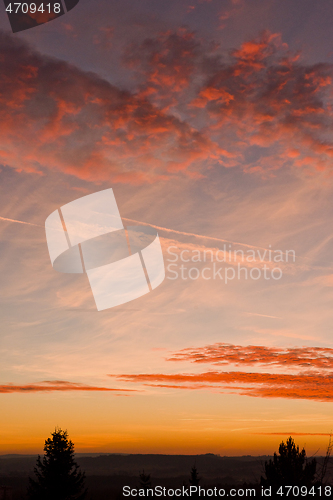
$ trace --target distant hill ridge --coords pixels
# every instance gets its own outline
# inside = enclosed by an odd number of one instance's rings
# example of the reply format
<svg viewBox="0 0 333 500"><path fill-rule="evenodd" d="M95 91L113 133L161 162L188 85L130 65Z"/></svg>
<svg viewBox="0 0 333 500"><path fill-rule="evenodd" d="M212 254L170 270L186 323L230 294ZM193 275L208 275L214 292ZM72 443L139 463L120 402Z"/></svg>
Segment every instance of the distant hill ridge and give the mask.
<svg viewBox="0 0 333 500"><path fill-rule="evenodd" d="M120 475L137 477L143 469L153 477L177 477L182 476L187 477L193 465L196 465L200 476L207 478L226 476L230 477L241 476L245 480L252 480L262 473L262 465L268 456L255 457L251 456L225 457L210 453L198 455L176 455L154 454L134 454L106 453L102 454L78 453L76 457L79 465L89 476L101 476ZM0 456L0 476L26 476L33 473L37 455L19 455L11 454Z"/></svg>

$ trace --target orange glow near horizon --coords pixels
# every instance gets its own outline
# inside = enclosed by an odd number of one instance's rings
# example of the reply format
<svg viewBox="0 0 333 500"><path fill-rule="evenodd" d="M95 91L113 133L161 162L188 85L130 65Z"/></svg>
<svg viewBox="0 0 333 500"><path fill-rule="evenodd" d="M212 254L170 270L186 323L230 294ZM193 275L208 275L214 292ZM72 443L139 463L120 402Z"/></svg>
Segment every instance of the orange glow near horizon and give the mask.
<svg viewBox="0 0 333 500"><path fill-rule="evenodd" d="M326 404L318 410L318 403L280 401L278 406L275 399L267 404L264 400L246 397L247 415L243 411L244 397L209 393L200 398L199 390L183 396L176 394L161 396L146 395L125 397L110 397L106 395L80 396L73 400L69 395L59 396L51 394L35 395L6 395L6 414L0 415L0 424L5 431L1 435L0 454L15 453L33 454L41 453L44 441L56 427L67 429L78 453L147 453L170 454L199 454L212 453L224 456L251 455L269 455L276 451L280 442L292 435L300 446L305 448L309 455L319 450L319 455L325 453L329 438L329 431L331 423L330 404ZM204 401L210 410L208 414L204 409ZM215 401L215 411L211 410ZM96 418L98 422L98 432L96 428Z"/></svg>

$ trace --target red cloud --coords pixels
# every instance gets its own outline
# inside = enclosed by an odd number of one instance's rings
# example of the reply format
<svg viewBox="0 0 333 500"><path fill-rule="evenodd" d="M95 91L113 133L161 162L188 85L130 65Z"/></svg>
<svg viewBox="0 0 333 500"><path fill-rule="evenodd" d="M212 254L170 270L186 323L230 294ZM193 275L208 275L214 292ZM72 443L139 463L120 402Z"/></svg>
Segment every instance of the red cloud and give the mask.
<svg viewBox="0 0 333 500"><path fill-rule="evenodd" d="M22 385L6 384L0 385L0 394L17 393L46 392L51 392L58 391L62 392L73 391L94 391L101 392L99 391L124 392L133 392L133 390L127 389L118 389L114 388L98 387L65 381L44 381L44 382Z"/></svg>
<svg viewBox="0 0 333 500"><path fill-rule="evenodd" d="M241 47L230 52L228 59L221 59L219 47L197 39L193 33L183 30L176 33L167 32L153 39L148 39L138 46L130 46L126 58L141 74L141 93L164 109L175 109L179 115L187 115L190 123L205 129L205 134L218 143L222 148L234 153L237 161L229 162L229 166L238 165L248 172L272 171L283 166L290 166L330 170L333 150L333 143L325 138L327 130L332 127L332 116L329 100L332 89L332 65L326 64L305 65L300 62L299 54L291 54L279 35L265 32L258 38L243 43ZM252 160L253 145L257 148L256 152L260 159ZM271 148L269 156L266 148Z"/></svg>
<svg viewBox="0 0 333 500"><path fill-rule="evenodd" d="M200 348L187 348L173 354L168 360L171 361L188 361L196 363L211 363L217 365L229 364L254 366L252 365L263 365L285 367L298 367L322 369L333 369L333 348L306 347L294 348L281 348L261 346L244 346L221 343L199 347Z"/></svg>
<svg viewBox="0 0 333 500"><path fill-rule="evenodd" d="M110 375L122 381L142 383L148 386L154 387L193 390L206 389L255 397L274 398L301 399L324 401L328 402L333 400L333 374L327 375L314 374L286 375L263 373L225 372L206 372L198 374L162 374Z"/></svg>
<svg viewBox="0 0 333 500"><path fill-rule="evenodd" d="M154 38L147 38L141 44L133 43L125 50L124 60L131 68L135 68L138 71L141 82L141 93L148 96L161 105L161 103L168 106L179 103L179 98L174 98L178 93L188 89L191 83L193 76L198 70L197 66L201 64L203 59L203 55L201 42L197 39L193 33L184 28L180 28L177 32L168 31L161 34Z"/></svg>
<svg viewBox="0 0 333 500"><path fill-rule="evenodd" d="M228 58L222 58L219 45L200 40L185 28L174 32L167 32L128 47L125 58L139 76L136 94L117 88L94 74L83 71L65 62L41 55L13 36L0 34L0 133L1 141L0 162L16 169L42 173L45 168L57 169L91 181L133 182L140 183L169 178L181 171L198 179L213 164L230 167L237 166L250 173L266 173L284 167L331 170L333 145L326 132L332 128L332 116L329 99L332 88L332 66L328 64L304 65L297 55L290 54L278 35L265 32L260 38L245 42L240 48L231 51Z"/></svg>
<svg viewBox="0 0 333 500"><path fill-rule="evenodd" d="M150 182L154 179L168 178L170 172L185 171L196 162L213 158L219 158L225 154L221 148L188 124L173 116L166 114L148 101L145 97L120 90L94 74L85 72L67 63L41 55L14 37L0 33L0 135L2 144L0 159L3 163L18 169L40 172L46 167L58 169L82 178L98 181L107 179L116 182Z"/></svg>

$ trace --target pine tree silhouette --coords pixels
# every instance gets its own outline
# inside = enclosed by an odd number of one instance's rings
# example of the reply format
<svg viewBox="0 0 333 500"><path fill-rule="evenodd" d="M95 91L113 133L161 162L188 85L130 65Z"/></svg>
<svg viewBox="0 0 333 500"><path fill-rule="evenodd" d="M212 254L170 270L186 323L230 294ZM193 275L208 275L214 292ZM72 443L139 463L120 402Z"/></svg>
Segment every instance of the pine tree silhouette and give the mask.
<svg viewBox="0 0 333 500"><path fill-rule="evenodd" d="M39 455L34 470L36 479L29 478L28 498L31 500L83 500L86 496L86 490L84 490L85 474L81 472L74 458L74 444L68 438L68 433L57 428L52 434L52 438L48 438L45 442L44 450L45 454L42 460Z"/></svg>
<svg viewBox="0 0 333 500"><path fill-rule="evenodd" d="M332 434L331 436L330 434L328 446L326 451L326 455L323 462L321 466L321 470L319 474L319 483L322 485L326 484L325 483L325 479L330 461L331 455L333 448Z"/></svg>
<svg viewBox="0 0 333 500"><path fill-rule="evenodd" d="M139 474L140 480L140 489L142 489L146 492L150 487L151 489L151 481L150 474L146 475L143 469L143 472Z"/></svg>
<svg viewBox="0 0 333 500"><path fill-rule="evenodd" d="M315 458L308 462L306 458L306 453L304 448L300 451L298 445L297 448L292 437L289 437L285 443L282 441L279 447L279 456L275 452L273 459L265 462L265 477L261 477L261 485L265 487L271 486L275 489L281 486L311 486L315 484L316 466L317 464Z"/></svg>
<svg viewBox="0 0 333 500"><path fill-rule="evenodd" d="M194 465L191 470L189 482L191 487L192 486L198 487L201 478L199 478L196 466ZM198 497L199 499L199 493L198 491L191 493L191 498L197 499Z"/></svg>
<svg viewBox="0 0 333 500"><path fill-rule="evenodd" d="M199 486L200 479L197 471L196 466L193 466L191 470L190 480L189 481L191 486Z"/></svg>

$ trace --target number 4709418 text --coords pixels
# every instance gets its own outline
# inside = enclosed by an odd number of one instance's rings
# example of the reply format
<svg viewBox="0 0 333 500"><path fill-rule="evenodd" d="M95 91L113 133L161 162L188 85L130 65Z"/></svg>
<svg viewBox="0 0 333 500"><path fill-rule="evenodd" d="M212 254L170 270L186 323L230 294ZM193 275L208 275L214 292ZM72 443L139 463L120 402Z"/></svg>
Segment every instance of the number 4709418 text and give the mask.
<svg viewBox="0 0 333 500"><path fill-rule="evenodd" d="M26 14L39 12L44 13L44 12L49 13L61 14L61 3L56 3L52 4L50 3L46 4L42 3L37 6L36 3L9 3L6 9L7 12L17 14L22 13Z"/></svg>

